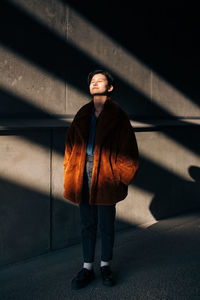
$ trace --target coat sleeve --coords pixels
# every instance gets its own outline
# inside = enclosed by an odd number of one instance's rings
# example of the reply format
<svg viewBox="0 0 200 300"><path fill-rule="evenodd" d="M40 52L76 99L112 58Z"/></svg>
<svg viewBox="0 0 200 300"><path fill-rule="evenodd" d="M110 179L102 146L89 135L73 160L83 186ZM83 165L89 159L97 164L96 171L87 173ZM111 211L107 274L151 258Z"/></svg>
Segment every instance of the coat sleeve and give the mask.
<svg viewBox="0 0 200 300"><path fill-rule="evenodd" d="M74 141L74 130L73 121L72 123L68 130L67 131L65 143L65 151L63 164L63 168L65 169L69 160L73 147Z"/></svg>
<svg viewBox="0 0 200 300"><path fill-rule="evenodd" d="M133 128L130 123L129 119L123 121L124 125L122 125L120 130L118 144L118 148L116 160L116 164L120 175L120 181L126 185L129 185L133 179L139 166L139 156L137 143L135 135Z"/></svg>

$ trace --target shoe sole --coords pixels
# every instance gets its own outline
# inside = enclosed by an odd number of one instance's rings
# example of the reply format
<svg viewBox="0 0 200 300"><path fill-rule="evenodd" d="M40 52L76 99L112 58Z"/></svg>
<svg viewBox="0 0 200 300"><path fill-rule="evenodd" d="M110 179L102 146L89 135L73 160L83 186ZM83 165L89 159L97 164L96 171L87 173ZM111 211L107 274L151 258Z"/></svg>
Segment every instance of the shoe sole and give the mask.
<svg viewBox="0 0 200 300"><path fill-rule="evenodd" d="M76 285L76 282L72 282L71 285L71 289L74 290L79 290L88 286L91 282L95 280L95 277L93 278L86 284L80 286Z"/></svg>

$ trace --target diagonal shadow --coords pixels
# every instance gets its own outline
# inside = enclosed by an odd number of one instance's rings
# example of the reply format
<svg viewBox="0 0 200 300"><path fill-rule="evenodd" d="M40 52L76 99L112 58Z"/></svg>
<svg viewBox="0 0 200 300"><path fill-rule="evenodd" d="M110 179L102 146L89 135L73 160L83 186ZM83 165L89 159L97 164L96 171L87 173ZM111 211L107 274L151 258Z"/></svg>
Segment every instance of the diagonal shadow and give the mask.
<svg viewBox="0 0 200 300"><path fill-rule="evenodd" d="M18 8L10 3L3 0L0 5L0 40L2 44L19 54L21 56L30 61L34 64L64 81L66 81L70 84L74 84L75 81L81 91L87 91L87 85L85 80L77 76L77 72L80 73L80 66L86 71L86 75L91 70L100 66L90 59L87 58L84 54L77 50L71 45L67 44L65 40L59 37L42 24L32 18L31 18Z"/></svg>
<svg viewBox="0 0 200 300"><path fill-rule="evenodd" d="M199 55L200 47L198 41L200 22L198 14L198 8L194 5L188 5L188 3L182 3L181 6L177 3L173 3L173 7L169 1L165 1L161 3L148 3L145 1L136 2L133 4L130 2L125 5L111 1L107 2L103 1L101 6L97 10L95 2L85 5L85 3L77 0L60 0L61 2L69 4L97 26L109 36L113 38L117 41L147 65L163 77L175 87L180 90L190 98L193 102L199 106L199 92L200 60Z"/></svg>

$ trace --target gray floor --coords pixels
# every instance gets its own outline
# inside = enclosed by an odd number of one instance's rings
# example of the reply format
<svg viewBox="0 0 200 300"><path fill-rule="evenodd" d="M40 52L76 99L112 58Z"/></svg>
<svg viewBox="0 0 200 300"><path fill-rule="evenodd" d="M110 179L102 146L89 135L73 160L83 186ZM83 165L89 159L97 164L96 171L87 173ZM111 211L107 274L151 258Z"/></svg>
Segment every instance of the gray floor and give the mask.
<svg viewBox="0 0 200 300"><path fill-rule="evenodd" d="M166 299L200 299L200 213L177 217L158 222L147 229L130 229L119 232L116 237L114 260L112 266L117 282L116 287L108 288L102 286L99 269L99 240L97 244L97 251L95 267L96 279L90 286L78 291L71 291L70 284L72 278L80 269L82 263L81 256L81 245L76 245L69 248L44 255L34 258L12 265L7 266L0 269L0 300L20 300L22 299L27 300L31 299L38 300L86 299Z"/></svg>

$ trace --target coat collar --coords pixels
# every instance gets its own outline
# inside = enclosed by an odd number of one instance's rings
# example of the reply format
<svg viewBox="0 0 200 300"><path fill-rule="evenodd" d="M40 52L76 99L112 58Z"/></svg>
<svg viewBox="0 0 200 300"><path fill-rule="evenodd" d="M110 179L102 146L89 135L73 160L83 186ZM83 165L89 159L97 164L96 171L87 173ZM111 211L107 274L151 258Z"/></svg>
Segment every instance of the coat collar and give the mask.
<svg viewBox="0 0 200 300"><path fill-rule="evenodd" d="M119 119L119 111L120 109L118 105L115 101L110 98L108 98L104 104L104 105L103 109L97 121L96 130L96 138L95 142L99 143L99 145L102 141L110 132L116 125L120 120ZM81 136L87 144L89 134L91 117L93 108L94 108L94 104L93 100L87 104L82 107L77 114L74 119L74 125L77 129Z"/></svg>

